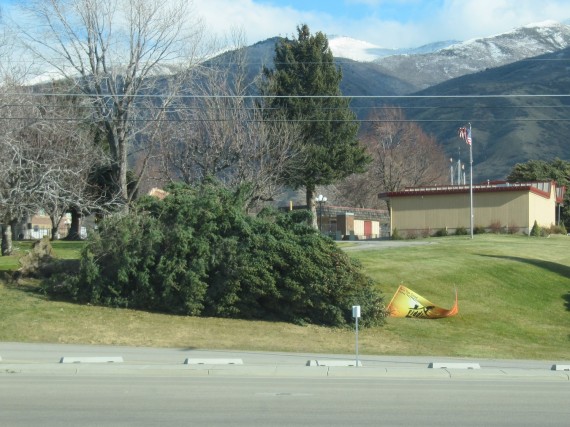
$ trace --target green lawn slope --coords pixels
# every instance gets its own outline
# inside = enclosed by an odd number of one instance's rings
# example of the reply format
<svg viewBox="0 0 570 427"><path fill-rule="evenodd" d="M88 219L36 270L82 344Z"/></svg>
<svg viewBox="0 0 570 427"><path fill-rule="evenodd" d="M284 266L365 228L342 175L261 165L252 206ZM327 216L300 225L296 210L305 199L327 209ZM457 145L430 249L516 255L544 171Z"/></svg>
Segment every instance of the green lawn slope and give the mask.
<svg viewBox="0 0 570 427"><path fill-rule="evenodd" d="M459 313L456 317L434 320L389 318L384 327L359 330L359 350L361 354L390 355L433 355L486 358L510 358L570 361L570 237L531 238L523 236L491 235L476 235L472 241L469 237L430 238L420 242L426 244L394 248L361 250L351 247L350 255L361 261L367 273L376 280L388 303L399 285L403 284L439 306L448 308L452 307L456 288L459 296ZM354 330L301 326L283 323L172 316L131 310L86 306L50 300L37 291L37 283L30 281L13 283L6 272L0 282L0 341L109 344L210 349L229 349L308 352L354 353ZM61 258L77 257L81 244L56 241L54 248ZM0 270L15 270L18 258L30 245L23 245L14 257L0 257Z"/></svg>

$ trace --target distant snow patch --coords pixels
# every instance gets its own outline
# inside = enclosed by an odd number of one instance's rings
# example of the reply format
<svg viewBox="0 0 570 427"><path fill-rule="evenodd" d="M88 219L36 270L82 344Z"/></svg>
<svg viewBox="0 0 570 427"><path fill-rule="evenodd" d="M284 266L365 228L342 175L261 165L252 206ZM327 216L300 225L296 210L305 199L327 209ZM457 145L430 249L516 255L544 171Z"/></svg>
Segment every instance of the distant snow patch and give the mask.
<svg viewBox="0 0 570 427"><path fill-rule="evenodd" d="M351 59L355 61L370 62L382 56L386 56L392 49L383 48L368 42L355 39L343 36L332 36L329 40L329 46L334 56L337 57Z"/></svg>

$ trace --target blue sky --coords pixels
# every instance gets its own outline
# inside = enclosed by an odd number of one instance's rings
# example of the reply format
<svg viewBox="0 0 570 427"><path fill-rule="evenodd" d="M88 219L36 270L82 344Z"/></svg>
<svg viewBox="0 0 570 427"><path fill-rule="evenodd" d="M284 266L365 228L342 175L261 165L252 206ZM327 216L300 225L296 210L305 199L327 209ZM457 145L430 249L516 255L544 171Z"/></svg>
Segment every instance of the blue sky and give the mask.
<svg viewBox="0 0 570 427"><path fill-rule="evenodd" d="M275 36L293 36L297 25L304 23L308 24L312 32L321 31L328 35L342 35L369 42L381 47L395 48L400 47L416 47L427 43L444 40L466 40L502 33L523 25L550 20L563 21L570 19L570 2L566 0L187 0L193 3L193 8L197 15L202 17L210 32L219 36L228 35L232 30L242 29L249 44ZM27 0L0 0L0 5L5 10L13 3Z"/></svg>
<svg viewBox="0 0 570 427"><path fill-rule="evenodd" d="M380 19L390 20L405 21L419 18L425 16L430 11L441 7L443 0L420 1L410 0L390 1L368 0L347 0L343 1L319 0L293 0L285 1L270 0L262 1L254 1L259 4L272 5L276 7L288 6L296 10L309 12L313 11L329 14L335 17L344 19L361 20L373 16Z"/></svg>
<svg viewBox="0 0 570 427"><path fill-rule="evenodd" d="M570 2L566 0L194 0L195 7L204 16L211 27L221 31L231 25L243 27L250 43L278 35L292 36L298 23L307 23L312 31L321 31L329 35L341 35L367 41L382 47L412 47L440 40L467 40L502 33L522 25L550 20L563 21L570 19Z"/></svg>

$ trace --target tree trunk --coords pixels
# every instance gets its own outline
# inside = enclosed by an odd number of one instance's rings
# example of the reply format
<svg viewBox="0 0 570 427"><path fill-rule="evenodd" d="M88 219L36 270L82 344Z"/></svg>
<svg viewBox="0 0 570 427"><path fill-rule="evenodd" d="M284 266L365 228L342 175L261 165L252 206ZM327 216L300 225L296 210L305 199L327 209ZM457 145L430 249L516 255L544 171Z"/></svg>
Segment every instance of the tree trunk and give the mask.
<svg viewBox="0 0 570 427"><path fill-rule="evenodd" d="M71 218L71 223L70 227L69 232L65 240L81 240L81 218L82 216L80 211L76 208L70 208Z"/></svg>
<svg viewBox="0 0 570 427"><path fill-rule="evenodd" d="M50 219L52 223L51 232L51 240L59 240L60 236L59 235L59 225L58 220L56 217L52 216L50 216Z"/></svg>
<svg viewBox="0 0 570 427"><path fill-rule="evenodd" d="M1 250L2 256L7 256L11 255L13 251L12 238L12 228L9 222L5 221L1 226L2 230L2 237Z"/></svg>
<svg viewBox="0 0 570 427"><path fill-rule="evenodd" d="M309 225L318 230L318 225L316 208L315 197L315 186L306 186L306 200L307 208L312 214L312 218Z"/></svg>

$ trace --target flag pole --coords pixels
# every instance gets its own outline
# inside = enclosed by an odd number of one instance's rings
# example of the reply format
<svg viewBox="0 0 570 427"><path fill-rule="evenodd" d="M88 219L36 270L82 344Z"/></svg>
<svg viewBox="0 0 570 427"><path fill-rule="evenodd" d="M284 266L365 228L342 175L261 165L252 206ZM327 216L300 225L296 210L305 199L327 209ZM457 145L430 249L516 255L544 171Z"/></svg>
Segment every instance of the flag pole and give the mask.
<svg viewBox="0 0 570 427"><path fill-rule="evenodd" d="M471 239L473 239L474 231L474 224L473 201L473 167L472 144L471 123L469 123L469 136L471 137L471 141L469 145L470 157L470 221L471 235Z"/></svg>

